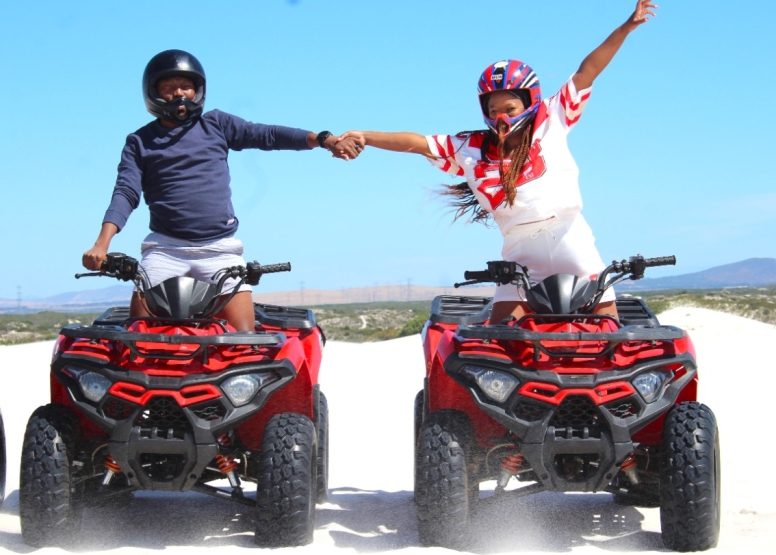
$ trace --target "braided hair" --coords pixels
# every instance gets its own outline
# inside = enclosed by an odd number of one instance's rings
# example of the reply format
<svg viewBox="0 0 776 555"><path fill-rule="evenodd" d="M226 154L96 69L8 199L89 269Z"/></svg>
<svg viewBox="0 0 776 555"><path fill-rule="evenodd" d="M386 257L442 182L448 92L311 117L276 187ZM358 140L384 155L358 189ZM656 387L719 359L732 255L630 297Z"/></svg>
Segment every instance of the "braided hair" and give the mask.
<svg viewBox="0 0 776 555"><path fill-rule="evenodd" d="M490 145L497 141L499 158L499 171L501 183L509 206L513 206L516 195L516 184L529 155L534 127L530 125L523 129L520 144L510 151L506 151L505 138L497 137L492 131L488 131L481 146L481 160L488 160L486 153ZM468 221L474 223L478 222L488 225L490 214L481 207L467 181L445 186L440 195L450 198L450 204L454 211L454 221L464 216L468 216ZM505 167L505 160L510 160L509 165Z"/></svg>

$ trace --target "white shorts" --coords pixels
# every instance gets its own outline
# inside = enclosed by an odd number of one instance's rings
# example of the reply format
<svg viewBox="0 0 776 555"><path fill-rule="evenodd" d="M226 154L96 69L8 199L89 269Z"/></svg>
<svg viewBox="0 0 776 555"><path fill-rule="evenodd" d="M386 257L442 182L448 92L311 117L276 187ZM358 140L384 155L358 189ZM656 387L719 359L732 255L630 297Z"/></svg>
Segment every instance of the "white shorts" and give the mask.
<svg viewBox="0 0 776 555"><path fill-rule="evenodd" d="M203 244L175 238L154 231L146 237L141 245L142 260L140 264L145 271L152 287L169 278L188 276L201 281L212 282L212 277L218 270L233 266L246 266L243 256L243 245L241 241L233 237L226 238ZM224 284L221 294L231 292L238 280L230 277ZM239 291L252 291L250 285L244 284L240 286Z"/></svg>
<svg viewBox="0 0 776 555"><path fill-rule="evenodd" d="M514 261L528 268L531 282L535 284L552 275L562 273L588 278L594 278L605 268L604 264L595 246L595 239L591 229L582 216L578 215L572 221L563 221L557 218L541 222L516 226L505 235L502 251L503 260ZM498 285L494 297L494 302L507 301L526 301L522 291L514 285ZM609 288L604 294L600 302L615 301L615 293L613 288Z"/></svg>

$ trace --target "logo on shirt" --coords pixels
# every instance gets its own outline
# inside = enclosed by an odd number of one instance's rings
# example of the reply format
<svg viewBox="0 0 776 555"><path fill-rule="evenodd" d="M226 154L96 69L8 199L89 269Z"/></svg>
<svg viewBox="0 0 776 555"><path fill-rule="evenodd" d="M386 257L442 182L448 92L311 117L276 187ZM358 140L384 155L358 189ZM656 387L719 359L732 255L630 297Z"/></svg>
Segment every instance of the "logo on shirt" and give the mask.
<svg viewBox="0 0 776 555"><path fill-rule="evenodd" d="M506 199L499 173L498 162L494 163L480 160L474 168L474 178L481 181L477 186L477 190L486 197L492 210L505 203ZM542 176L546 171L546 166L541 147L541 142L538 138L531 146L528 158L516 183L517 188Z"/></svg>

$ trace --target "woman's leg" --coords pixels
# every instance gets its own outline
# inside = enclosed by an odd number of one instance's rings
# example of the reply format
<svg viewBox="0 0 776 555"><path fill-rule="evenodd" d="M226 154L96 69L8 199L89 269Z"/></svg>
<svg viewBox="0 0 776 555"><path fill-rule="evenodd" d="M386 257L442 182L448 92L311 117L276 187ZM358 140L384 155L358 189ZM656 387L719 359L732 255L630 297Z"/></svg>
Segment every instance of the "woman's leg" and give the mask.
<svg viewBox="0 0 776 555"><path fill-rule="evenodd" d="M617 319L618 319L618 313L616 307L615 301L609 301L600 303L595 307L594 314L610 315Z"/></svg>
<svg viewBox="0 0 776 555"><path fill-rule="evenodd" d="M489 319L490 324L499 324L509 317L513 317L518 320L530 311L526 302L508 300L507 301L494 302L492 309L490 320Z"/></svg>
<svg viewBox="0 0 776 555"><path fill-rule="evenodd" d="M490 324L499 324L511 316L518 320L531 311L526 303L518 301L501 301L503 302L494 302L490 319ZM614 301L599 303L594 312L595 314L608 315L618 318L618 313Z"/></svg>

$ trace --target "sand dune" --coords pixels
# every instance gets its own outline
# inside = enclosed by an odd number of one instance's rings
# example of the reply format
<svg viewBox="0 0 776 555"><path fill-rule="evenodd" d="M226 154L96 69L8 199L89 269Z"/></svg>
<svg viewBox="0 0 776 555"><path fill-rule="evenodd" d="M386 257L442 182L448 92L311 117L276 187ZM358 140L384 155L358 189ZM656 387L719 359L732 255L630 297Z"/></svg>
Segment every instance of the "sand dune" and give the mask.
<svg viewBox="0 0 776 555"><path fill-rule="evenodd" d="M328 343L320 379L330 405L331 445L330 502L317 508L315 542L294 552L368 552L439 553L447 550L419 548L412 494L412 405L415 392L422 387L423 359L418 335L382 343L366 344ZM776 536L776 486L770 475L771 402L776 390L776 372L768 349L776 343L776 327L746 319L696 308L676 308L660 316L661 322L689 329L697 348L700 370L700 400L714 409L719 422L722 448L723 512L720 546L713 552L772 552ZM660 539L658 510L615 506L609 494L542 494L519 499L499 498L485 500L477 517L479 531L471 547L474 553L577 552L665 552ZM198 494L139 493L120 519L90 512L85 515L83 537L74 550L81 552L142 553L162 549L178 553L203 552L212 548L253 549L251 521L242 507ZM6 503L0 512L0 552L26 553L33 550L21 541L18 514L18 464L23 430L31 410L48 400L48 365L52 342L17 346L0 347L1 402L8 438L9 478ZM61 553L65 550L49 549L43 552Z"/></svg>

